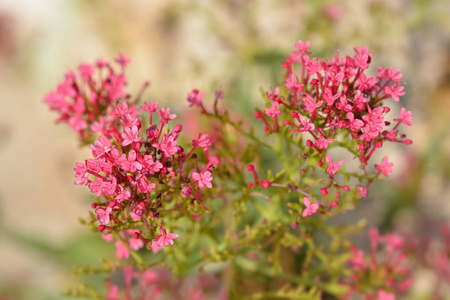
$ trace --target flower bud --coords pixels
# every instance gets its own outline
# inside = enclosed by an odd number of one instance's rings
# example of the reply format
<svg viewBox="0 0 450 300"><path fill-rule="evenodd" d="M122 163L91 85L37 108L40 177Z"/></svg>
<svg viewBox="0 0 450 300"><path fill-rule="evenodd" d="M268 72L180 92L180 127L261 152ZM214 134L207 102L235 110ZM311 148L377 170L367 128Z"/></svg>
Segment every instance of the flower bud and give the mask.
<svg viewBox="0 0 450 300"><path fill-rule="evenodd" d="M265 180L261 180L260 182L260 186L264 188L267 188L271 186L271 183L269 181Z"/></svg>

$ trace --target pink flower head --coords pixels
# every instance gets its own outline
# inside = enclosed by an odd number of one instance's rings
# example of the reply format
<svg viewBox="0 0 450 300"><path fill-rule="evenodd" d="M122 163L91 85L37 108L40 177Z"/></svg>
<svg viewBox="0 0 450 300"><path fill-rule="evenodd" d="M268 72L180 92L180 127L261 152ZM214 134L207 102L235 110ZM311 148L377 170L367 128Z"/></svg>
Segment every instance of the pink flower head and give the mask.
<svg viewBox="0 0 450 300"><path fill-rule="evenodd" d="M381 165L376 164L373 166L387 177L392 170L393 163L390 163L387 156L385 156L382 161Z"/></svg>
<svg viewBox="0 0 450 300"><path fill-rule="evenodd" d="M385 292L384 290L379 290L377 293L378 299L376 300L395 300L396 298L394 294Z"/></svg>
<svg viewBox="0 0 450 300"><path fill-rule="evenodd" d="M161 226L160 229L161 236L160 236L156 239L156 243L161 247L163 246L167 247L169 244L173 246L174 242L173 240L179 237L178 234L170 233L168 235L164 226Z"/></svg>
<svg viewBox="0 0 450 300"><path fill-rule="evenodd" d="M303 200L303 202L306 207L303 211L302 216L303 217L305 217L313 214L316 213L319 207L319 204L317 203L311 203L309 199L306 197L304 197Z"/></svg>
<svg viewBox="0 0 450 300"><path fill-rule="evenodd" d="M196 89L193 89L188 95L188 102L191 103L190 106L194 106L193 105L197 106L201 106L202 104L202 99L204 98L205 94L205 92L204 91L200 91Z"/></svg>
<svg viewBox="0 0 450 300"><path fill-rule="evenodd" d="M403 106L400 111L400 118L396 119L393 120L402 123L406 124L404 125L411 126L412 124L412 112L410 111L406 111L406 110Z"/></svg>
<svg viewBox="0 0 450 300"><path fill-rule="evenodd" d="M212 179L211 172L207 171L205 171L200 173L194 172L191 175L191 176L194 180L198 181L198 185L200 189L201 189L206 186L206 187L211 188L212 186L212 182L211 184Z"/></svg>
<svg viewBox="0 0 450 300"><path fill-rule="evenodd" d="M333 162L333 160L330 155L326 155L325 159L328 164L328 166L326 172L331 175L335 175L339 170L339 166L343 163L343 160L337 161L338 162Z"/></svg>

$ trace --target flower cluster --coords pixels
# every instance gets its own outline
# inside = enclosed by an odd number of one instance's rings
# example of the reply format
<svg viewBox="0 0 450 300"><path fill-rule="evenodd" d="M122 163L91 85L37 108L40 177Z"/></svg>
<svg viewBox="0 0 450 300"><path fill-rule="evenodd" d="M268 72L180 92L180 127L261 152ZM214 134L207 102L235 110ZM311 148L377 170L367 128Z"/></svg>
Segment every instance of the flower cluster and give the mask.
<svg viewBox="0 0 450 300"><path fill-rule="evenodd" d="M127 78L125 72L127 66L131 60L121 53L115 61L119 66L119 71L115 70L112 63L99 59L93 64L81 64L78 68L78 72L70 71L66 73L63 81L59 83L57 89L49 92L43 101L48 104L51 110L56 110L60 115L56 122L64 122L71 126L74 131L78 133L84 143L88 143L92 135L97 133L102 134L106 134L106 132L114 120L114 115L113 111L119 101L128 101L130 96L125 93L124 89L127 83ZM134 111L136 105L131 105L131 111Z"/></svg>
<svg viewBox="0 0 450 300"><path fill-rule="evenodd" d="M189 211L187 199L191 198L207 212L209 211L202 202L201 188L212 188L212 175L215 165L219 164L219 159L213 156L209 157L208 148L214 144L215 140L206 134L200 134L192 142L192 147L188 153L178 143L178 139L183 129L179 124L170 129L169 122L177 117L171 113L169 108L158 108L159 103L150 101L142 106L141 110L149 115L150 124L147 130L142 130L142 123L135 108L128 107L127 103L118 103L111 113L112 123L90 147L94 156L83 163L76 163L76 185L86 185L97 198L97 202L91 205L95 210L94 222L98 221L98 232L119 232L120 234L116 243L118 258L126 258L129 254L125 246L136 250L146 244L150 248L152 239L159 247L171 245L178 235L167 232L164 226L160 226L160 235L155 234L158 219L166 211L164 207L169 204L172 211ZM206 155L207 163L202 167L198 164L199 156L193 151L201 147ZM154 122L157 115L160 122ZM141 231L134 230L142 227ZM140 242L131 241L133 238ZM154 226L149 225L154 221Z"/></svg>
<svg viewBox="0 0 450 300"><path fill-rule="evenodd" d="M132 266L126 265L120 270L123 275L123 282L117 282L107 281L106 286L107 290L105 295L107 300L134 299L142 300L147 299L180 299L203 300L212 299L217 300L224 300L228 299L227 294L219 280L210 274L201 274L197 276L183 279L176 278L167 270L162 268L148 269L144 271L134 270Z"/></svg>
<svg viewBox="0 0 450 300"><path fill-rule="evenodd" d="M329 60L310 57L309 42L298 41L295 49L283 63L283 67L287 70L284 85L266 93L270 107L255 113L255 117L263 121L266 134L274 133L287 134L305 151L301 154L305 161L308 157L314 158L318 166L333 180L345 165L343 160L336 161L329 153L330 149L336 147L346 148L355 158L359 159L361 168L366 172L365 168L376 150L382 147L384 142L395 142L409 145L413 142L399 132L399 125L404 124L411 127L412 116L411 111L401 108L399 117L389 122L386 117L390 110L384 103L388 98L398 103L400 96L404 95L402 79L402 74L397 70L379 68L377 76L370 76L365 73L371 61L372 54L364 47L356 48L354 56L341 58L337 55ZM393 164L385 157L380 164L372 166L378 170L378 174L389 175ZM322 188L321 193L325 196L332 185L339 189L348 190L348 186L337 184L330 180L328 185ZM366 196L371 180L364 186L359 184L356 188L360 190L360 197ZM300 64L300 70L294 69Z"/></svg>
<svg viewBox="0 0 450 300"><path fill-rule="evenodd" d="M345 279L343 284L348 285L352 291L343 298L348 300L351 294L361 293L366 297L363 299L392 300L396 300L395 295L399 295L412 285L411 270L407 265L406 261L407 255L405 251L405 243L403 237L397 234L392 233L381 236L376 228L371 228L369 231L371 250L369 255L365 254L363 250L353 247L350 249L353 256L348 262L352 269L353 274ZM365 284L368 282L372 283L369 285ZM384 246L381 249L380 245Z"/></svg>

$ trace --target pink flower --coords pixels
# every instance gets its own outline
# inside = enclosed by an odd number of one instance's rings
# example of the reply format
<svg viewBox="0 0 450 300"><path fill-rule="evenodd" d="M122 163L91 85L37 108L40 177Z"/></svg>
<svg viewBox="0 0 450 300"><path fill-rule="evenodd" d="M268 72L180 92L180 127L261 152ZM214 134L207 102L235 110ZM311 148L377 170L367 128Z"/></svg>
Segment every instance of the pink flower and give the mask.
<svg viewBox="0 0 450 300"><path fill-rule="evenodd" d="M150 102L146 103L148 102L144 102L144 106L141 107L141 110L151 113L157 111L157 110L159 103L157 102L148 101Z"/></svg>
<svg viewBox="0 0 450 300"><path fill-rule="evenodd" d="M136 152L133 150L131 150L128 155L128 160L125 153L120 156L118 160L120 168L127 172L131 172L133 173L137 171L135 170L140 170L142 169L142 165L138 162L136 160Z"/></svg>
<svg viewBox="0 0 450 300"><path fill-rule="evenodd" d="M90 64L81 64L79 67L79 71L81 76L83 80L87 81L93 73L94 71L94 66Z"/></svg>
<svg viewBox="0 0 450 300"><path fill-rule="evenodd" d="M302 52L304 52L309 54L312 52L308 51L310 44L310 42L308 41L304 42L301 40L299 40L295 45L297 51Z"/></svg>
<svg viewBox="0 0 450 300"><path fill-rule="evenodd" d="M201 106L202 104L202 99L204 98L205 94L205 92L204 91L200 91L196 89L193 89L188 95L188 99L186 100L191 103L190 106L194 106L193 105L197 106Z"/></svg>
<svg viewBox="0 0 450 300"><path fill-rule="evenodd" d="M171 120L175 119L176 118L176 114L170 114L170 108L164 109L166 108L160 108L160 110L158 111L156 111L160 117L162 122L166 124Z"/></svg>
<svg viewBox="0 0 450 300"><path fill-rule="evenodd" d="M357 184L356 189L360 191L359 198L363 198L367 197L368 193L368 188L364 186L358 185Z"/></svg>
<svg viewBox="0 0 450 300"><path fill-rule="evenodd" d="M376 164L373 166L387 177L392 170L393 163L390 163L387 156L385 156L382 161L381 165Z"/></svg>
<svg viewBox="0 0 450 300"><path fill-rule="evenodd" d="M324 88L324 90L322 94L322 97L325 101L327 105L331 107L337 99L341 97L342 93L338 93L334 95L333 94L330 88Z"/></svg>
<svg viewBox="0 0 450 300"><path fill-rule="evenodd" d="M134 237L130 239L129 238L129 242L130 248L136 251L137 251L142 248L143 248L144 244L145 243L141 240L139 239L135 239Z"/></svg>
<svg viewBox="0 0 450 300"><path fill-rule="evenodd" d="M89 183L89 189L90 187L92 193L96 193L97 198L98 197L103 194L106 196L110 196L114 194L115 194L116 185L117 181L115 177L107 177L103 178L101 177L96 177L97 181L93 181Z"/></svg>
<svg viewBox="0 0 450 300"><path fill-rule="evenodd" d="M151 173L149 174L153 174L160 171L161 170L163 166L160 162L156 160L156 161L153 160L153 156L151 155L144 155L144 159L143 162L144 168L148 170Z"/></svg>
<svg viewBox="0 0 450 300"><path fill-rule="evenodd" d="M109 142L102 141L102 139L98 139L100 140L95 140L94 144L92 144L89 146L92 151L93 156L97 159L108 153L112 148L110 145L110 144L111 143L107 144Z"/></svg>
<svg viewBox="0 0 450 300"><path fill-rule="evenodd" d="M120 53L116 59L116 63L117 62L124 68L130 63L131 63L132 60L125 55L126 54Z"/></svg>
<svg viewBox="0 0 450 300"><path fill-rule="evenodd" d="M404 95L405 93L403 92L404 86L401 86L397 83L392 86L388 86L384 87L384 92L389 96L396 102L398 102L399 101L399 97Z"/></svg>
<svg viewBox="0 0 450 300"><path fill-rule="evenodd" d="M111 115L115 118L123 117L126 114L130 113L128 110L128 105L126 102L122 104L122 103L119 102L112 112Z"/></svg>
<svg viewBox="0 0 450 300"><path fill-rule="evenodd" d="M272 103L272 108L270 109L264 109L264 113L270 117L274 117L280 114L282 112L279 109L279 103L275 101L275 102Z"/></svg>
<svg viewBox="0 0 450 300"><path fill-rule="evenodd" d="M116 248L116 252L115 254L117 258L121 259L125 259L129 257L130 253L129 249L120 241L116 241L115 244Z"/></svg>
<svg viewBox="0 0 450 300"><path fill-rule="evenodd" d="M412 124L412 112L410 111L406 111L406 110L403 106L400 111L400 118L396 119L393 120L402 123L406 124L404 125L411 126Z"/></svg>
<svg viewBox="0 0 450 300"><path fill-rule="evenodd" d="M80 131L86 128L87 128L87 123L80 117L82 116L76 116L68 119L68 124L76 131Z"/></svg>
<svg viewBox="0 0 450 300"><path fill-rule="evenodd" d="M98 121L94 121L92 125L90 126L91 130L95 133L101 133L106 129L107 129L110 124L111 124L111 120L106 119L102 116L100 116Z"/></svg>
<svg viewBox="0 0 450 300"><path fill-rule="evenodd" d="M148 180L146 176L141 176L138 178L138 182L137 185L140 193L148 193L152 191L156 188L156 183L148 183Z"/></svg>
<svg viewBox="0 0 450 300"><path fill-rule="evenodd" d="M122 146L126 146L131 144L134 142L139 142L144 138L140 138L138 135L139 130L137 126L132 126L134 127L125 127L124 129L124 133L122 133L122 139L123 137Z"/></svg>
<svg viewBox="0 0 450 300"><path fill-rule="evenodd" d="M159 246L157 242L156 241L155 239L152 243L151 248L152 252L155 253L156 253L162 250L163 248L163 246Z"/></svg>
<svg viewBox="0 0 450 300"><path fill-rule="evenodd" d="M355 48L356 55L354 56L354 60L355 66L360 68L363 69L363 70L368 68L370 60L370 58L373 54L368 52L368 48L366 47L359 46L356 50Z"/></svg>
<svg viewBox="0 0 450 300"><path fill-rule="evenodd" d="M348 261L351 266L356 270L362 270L366 268L367 266L365 262L364 261L364 251L354 248L352 248L351 251L353 253L353 257Z"/></svg>
<svg viewBox="0 0 450 300"><path fill-rule="evenodd" d="M322 129L319 129L319 131L320 137L315 141L315 145L320 149L326 149L328 148L328 144L333 142L337 140L335 139L327 139L324 137Z"/></svg>
<svg viewBox="0 0 450 300"><path fill-rule="evenodd" d="M354 114L351 112L347 112L346 116L349 122L349 128L354 131L358 131L363 127L364 123L362 120L356 119L354 118Z"/></svg>
<svg viewBox="0 0 450 300"><path fill-rule="evenodd" d="M376 300L395 300L396 298L394 294L385 292L384 290L379 290L377 293L378 299Z"/></svg>
<svg viewBox="0 0 450 300"><path fill-rule="evenodd" d="M297 79L296 75L292 73L286 80L285 86L289 89L288 90L294 89L294 92L301 89L303 86L303 84L301 84L297 83Z"/></svg>
<svg viewBox="0 0 450 300"><path fill-rule="evenodd" d="M102 208L98 207L96 208L95 213L97 214L96 219L100 221L99 222L103 224L108 225L110 221L110 214L112 210L112 208L108 206L106 209L106 210Z"/></svg>
<svg viewBox="0 0 450 300"><path fill-rule="evenodd" d="M120 300L119 295L119 287L108 282L106 284L107 288L107 292L106 297L107 300Z"/></svg>
<svg viewBox="0 0 450 300"><path fill-rule="evenodd" d="M326 172L331 175L335 175L339 170L339 166L343 163L343 160L338 161L334 163L332 157L328 155L326 155L325 159L328 164L328 166Z"/></svg>
<svg viewBox="0 0 450 300"><path fill-rule="evenodd" d="M303 200L303 202L306 207L303 211L302 216L303 217L305 217L313 214L316 213L319 207L319 204L317 203L313 203L311 204L310 200L306 197L304 197Z"/></svg>
<svg viewBox="0 0 450 300"><path fill-rule="evenodd" d="M394 70L393 71L391 67L384 69L381 67L379 67L378 70L378 75L381 79L385 79L388 82L393 81L400 82L403 76L398 69Z"/></svg>
<svg viewBox="0 0 450 300"><path fill-rule="evenodd" d="M167 158L173 155L177 152L177 142L172 134L166 135L168 134L164 134L162 138L160 143L154 143L153 146L154 147L161 150Z"/></svg>
<svg viewBox="0 0 450 300"><path fill-rule="evenodd" d="M161 226L160 229L161 236L160 236L156 239L156 243L161 247L163 246L167 247L169 244L173 246L174 242L173 240L179 237L178 234L170 233L168 235L164 226Z"/></svg>
<svg viewBox="0 0 450 300"><path fill-rule="evenodd" d="M200 146L206 152L210 146L214 144L216 142L214 138L211 136L207 134L202 135L201 132L196 139L192 141L192 143L193 146Z"/></svg>
<svg viewBox="0 0 450 300"><path fill-rule="evenodd" d="M272 94L268 92L266 92L266 95L270 100L275 101L276 101L279 95L279 87L275 87L273 94Z"/></svg>
<svg viewBox="0 0 450 300"><path fill-rule="evenodd" d="M140 127L140 122L138 118L136 118L131 114L130 113L126 113L126 114L122 116L121 120L120 120L124 127L125 128L127 127L132 128L133 126Z"/></svg>
<svg viewBox="0 0 450 300"><path fill-rule="evenodd" d="M114 236L111 234L102 234L101 237L104 241L108 242L112 242L114 240Z"/></svg>
<svg viewBox="0 0 450 300"><path fill-rule="evenodd" d="M211 172L207 171L199 173L195 172L194 171L191 175L191 176L193 179L198 181L198 185L201 190L204 186L205 186L209 188L213 187L211 182L212 180Z"/></svg>
<svg viewBox="0 0 450 300"><path fill-rule="evenodd" d="M298 130L301 132L304 131L310 131L315 130L315 125L313 123L309 123L308 119L302 115L301 116L300 114L298 119L302 127Z"/></svg>

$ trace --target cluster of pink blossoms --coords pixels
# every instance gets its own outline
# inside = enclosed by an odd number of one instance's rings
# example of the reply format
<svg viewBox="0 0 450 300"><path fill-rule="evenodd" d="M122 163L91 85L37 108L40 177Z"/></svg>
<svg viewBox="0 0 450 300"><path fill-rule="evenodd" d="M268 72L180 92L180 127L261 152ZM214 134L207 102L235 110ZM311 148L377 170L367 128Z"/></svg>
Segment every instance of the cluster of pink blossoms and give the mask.
<svg viewBox="0 0 450 300"><path fill-rule="evenodd" d="M353 257L348 261L353 270L353 274L345 279L342 283L350 287L351 292L345 295L343 299L350 299L351 294L362 294L368 300L395 300L397 295L404 293L412 284L411 271L406 262L407 255L405 251L405 242L402 236L393 233L381 236L376 228L370 228L369 233L371 252L367 256L364 251L352 246L351 250ZM380 244L383 246L381 250ZM366 288L370 285L370 289Z"/></svg>
<svg viewBox="0 0 450 300"><path fill-rule="evenodd" d="M157 221L164 212L164 203L175 202L178 210L189 211L186 200L193 199L204 211L209 212L203 203L201 189L212 187L212 174L220 159L209 155L209 149L216 141L209 135L200 133L192 142L192 147L187 154L177 141L183 129L179 124L170 129L169 122L177 117L167 107L159 107L157 102L150 101L138 109L136 104L131 104L129 95L124 92L126 81L125 69L131 60L121 53L116 60L120 68L120 72L116 72L111 64L100 59L94 64L81 64L77 72L69 71L56 89L46 95L44 102L61 114L57 122L64 122L71 126L79 135L84 144L90 144L93 158L76 164L76 185L86 185L99 200L91 205L95 210L95 220L98 224L98 230L105 233L118 232L116 244L118 258L128 258L130 249L137 250L146 245L156 251L171 244L179 235L168 232L162 224L159 229L159 235L156 234ZM149 124L146 130L142 130L142 122L147 118L139 118L140 110L148 116ZM202 148L207 161L205 165L201 166L201 158L194 151L198 148ZM112 235L104 235L105 240L112 241ZM142 94L142 90L133 102L137 102ZM150 218L154 219L154 226L150 225ZM192 217L197 218L200 213L196 212ZM154 122L154 118L158 118L159 122ZM142 227L143 231L135 229Z"/></svg>
<svg viewBox="0 0 450 300"><path fill-rule="evenodd" d="M114 69L111 63L98 59L95 64L81 64L78 68L78 72L70 71L66 73L63 81L59 83L57 89L49 92L43 101L50 106L51 110L55 110L61 114L56 122L64 122L71 126L80 136L84 142L88 142L92 134L98 133L102 134L114 120L112 111L116 106L119 101L128 101L130 96L125 93L124 89L127 82L127 78L125 72L127 66L131 60L121 53L117 58L116 61L119 66L119 73Z"/></svg>
<svg viewBox="0 0 450 300"><path fill-rule="evenodd" d="M134 299L142 300L153 299L179 299L202 300L224 300L228 299L227 293L220 281L210 274L201 274L194 277L189 277L182 279L176 278L167 270L162 268L148 269L144 271L134 270L132 266L127 265L122 268L123 277L124 281L115 283L110 281L106 283L107 290L105 299L109 300Z"/></svg>
<svg viewBox="0 0 450 300"><path fill-rule="evenodd" d="M413 142L405 138L405 134L399 134L399 125L404 124L411 127L412 116L411 111L401 108L399 117L391 121L385 119L390 110L384 103L388 99L398 102L404 88L401 79L403 75L397 70L379 68L377 77L364 74L371 61L372 53L369 53L366 47L355 49L356 54L352 57L341 58L337 55L329 60L310 58L309 42L299 41L293 51L283 64L287 72L283 86L265 93L272 106L254 115L265 123L265 134L276 133L281 131L293 134L294 138L301 136L297 143L303 144L307 133L306 146L309 150L303 154L303 159L312 156L318 157L318 164L330 178L328 185L319 190L325 196L331 186L348 191L350 187L337 184L333 179L343 165L343 160L336 161L328 154L328 150L334 147L346 147L360 162L361 168L365 169L371 156L388 141L409 144ZM375 164L374 168L378 170L378 174L389 175L393 164L385 157L380 164ZM371 181L364 185L356 185L361 197L365 197ZM300 72L295 72L296 65L300 65ZM339 191L335 194L339 197Z"/></svg>

